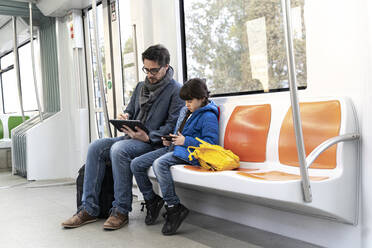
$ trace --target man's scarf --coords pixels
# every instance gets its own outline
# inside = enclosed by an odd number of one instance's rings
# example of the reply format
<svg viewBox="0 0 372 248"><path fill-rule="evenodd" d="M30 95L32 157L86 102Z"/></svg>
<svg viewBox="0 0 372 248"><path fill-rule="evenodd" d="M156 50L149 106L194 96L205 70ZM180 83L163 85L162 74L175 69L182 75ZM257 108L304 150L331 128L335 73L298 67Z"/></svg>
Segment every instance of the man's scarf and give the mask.
<svg viewBox="0 0 372 248"><path fill-rule="evenodd" d="M139 100L140 106L140 110L139 114L137 118L139 120L144 124L146 120L149 112L153 104L165 88L171 81L173 77L174 71L173 69L170 65L165 76L158 82L154 84L150 83L147 77L146 78L143 86L140 93Z"/></svg>

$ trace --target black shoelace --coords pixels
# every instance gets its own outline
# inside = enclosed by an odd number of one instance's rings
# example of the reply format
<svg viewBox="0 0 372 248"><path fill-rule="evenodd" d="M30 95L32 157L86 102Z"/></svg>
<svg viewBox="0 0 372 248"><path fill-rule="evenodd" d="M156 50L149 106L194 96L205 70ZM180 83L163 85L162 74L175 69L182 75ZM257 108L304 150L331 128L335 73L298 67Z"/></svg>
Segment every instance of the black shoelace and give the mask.
<svg viewBox="0 0 372 248"><path fill-rule="evenodd" d="M146 207L146 208L149 212L150 210L150 204L149 204L145 202L141 202L141 212L145 211L144 210L145 205Z"/></svg>

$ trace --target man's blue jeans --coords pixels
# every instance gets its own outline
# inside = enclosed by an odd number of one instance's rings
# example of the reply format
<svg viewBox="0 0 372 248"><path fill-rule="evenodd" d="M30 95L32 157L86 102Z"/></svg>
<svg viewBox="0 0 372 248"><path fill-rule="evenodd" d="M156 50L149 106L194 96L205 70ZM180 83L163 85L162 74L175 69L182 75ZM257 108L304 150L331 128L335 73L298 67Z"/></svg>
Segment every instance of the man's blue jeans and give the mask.
<svg viewBox="0 0 372 248"><path fill-rule="evenodd" d="M132 172L136 179L139 188L144 197L145 200L150 200L154 198L155 194L153 190L152 184L148 177L147 172L148 168L152 165L164 199L167 205L177 205L180 201L176 194L173 179L170 171L170 167L177 164L187 164L186 162L178 158L173 156L173 151L168 153L168 147L164 147L154 151L147 153L136 158L132 160L131 167Z"/></svg>
<svg viewBox="0 0 372 248"><path fill-rule="evenodd" d="M106 162L111 160L114 183L114 194L115 200L113 203L113 208L116 208L121 213L125 214L131 211L132 199L132 181L133 175L130 168L131 161L136 157L153 150L152 145L133 139L125 139L123 135L122 137L100 139L93 142L89 145L86 163L84 181L82 201L82 206L91 216L98 216L100 210L98 205L102 182L105 174Z"/></svg>

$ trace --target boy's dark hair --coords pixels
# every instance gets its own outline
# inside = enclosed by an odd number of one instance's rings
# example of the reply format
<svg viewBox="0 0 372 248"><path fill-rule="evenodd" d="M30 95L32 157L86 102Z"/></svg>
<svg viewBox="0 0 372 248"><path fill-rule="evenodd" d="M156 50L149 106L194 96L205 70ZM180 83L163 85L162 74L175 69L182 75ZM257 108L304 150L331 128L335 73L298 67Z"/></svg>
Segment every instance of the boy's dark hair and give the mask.
<svg viewBox="0 0 372 248"><path fill-rule="evenodd" d="M163 45L158 44L148 47L142 54L142 61L144 62L145 59L157 62L160 66L166 66L170 61L170 55L168 49L163 46Z"/></svg>
<svg viewBox="0 0 372 248"><path fill-rule="evenodd" d="M201 99L205 98L205 100L204 104L208 103L209 92L206 84L204 80L198 78L194 78L189 80L182 86L182 87L180 91L180 98L183 100Z"/></svg>

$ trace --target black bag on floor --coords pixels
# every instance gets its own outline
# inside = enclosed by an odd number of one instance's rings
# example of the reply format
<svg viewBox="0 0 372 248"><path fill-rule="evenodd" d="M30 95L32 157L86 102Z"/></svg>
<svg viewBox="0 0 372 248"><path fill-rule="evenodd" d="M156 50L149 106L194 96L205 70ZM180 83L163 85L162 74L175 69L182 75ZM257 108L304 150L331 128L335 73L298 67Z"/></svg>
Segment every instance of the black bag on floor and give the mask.
<svg viewBox="0 0 372 248"><path fill-rule="evenodd" d="M112 207L112 203L114 200L114 189L113 184L114 186L112 171L111 163L107 163L104 178L101 187L101 191L99 196L99 200L100 212L98 217L101 218L106 218L109 216L109 212ZM76 178L77 196L77 208L78 208L82 205L82 201L83 189L85 169L85 165L83 165L79 170L77 180Z"/></svg>

